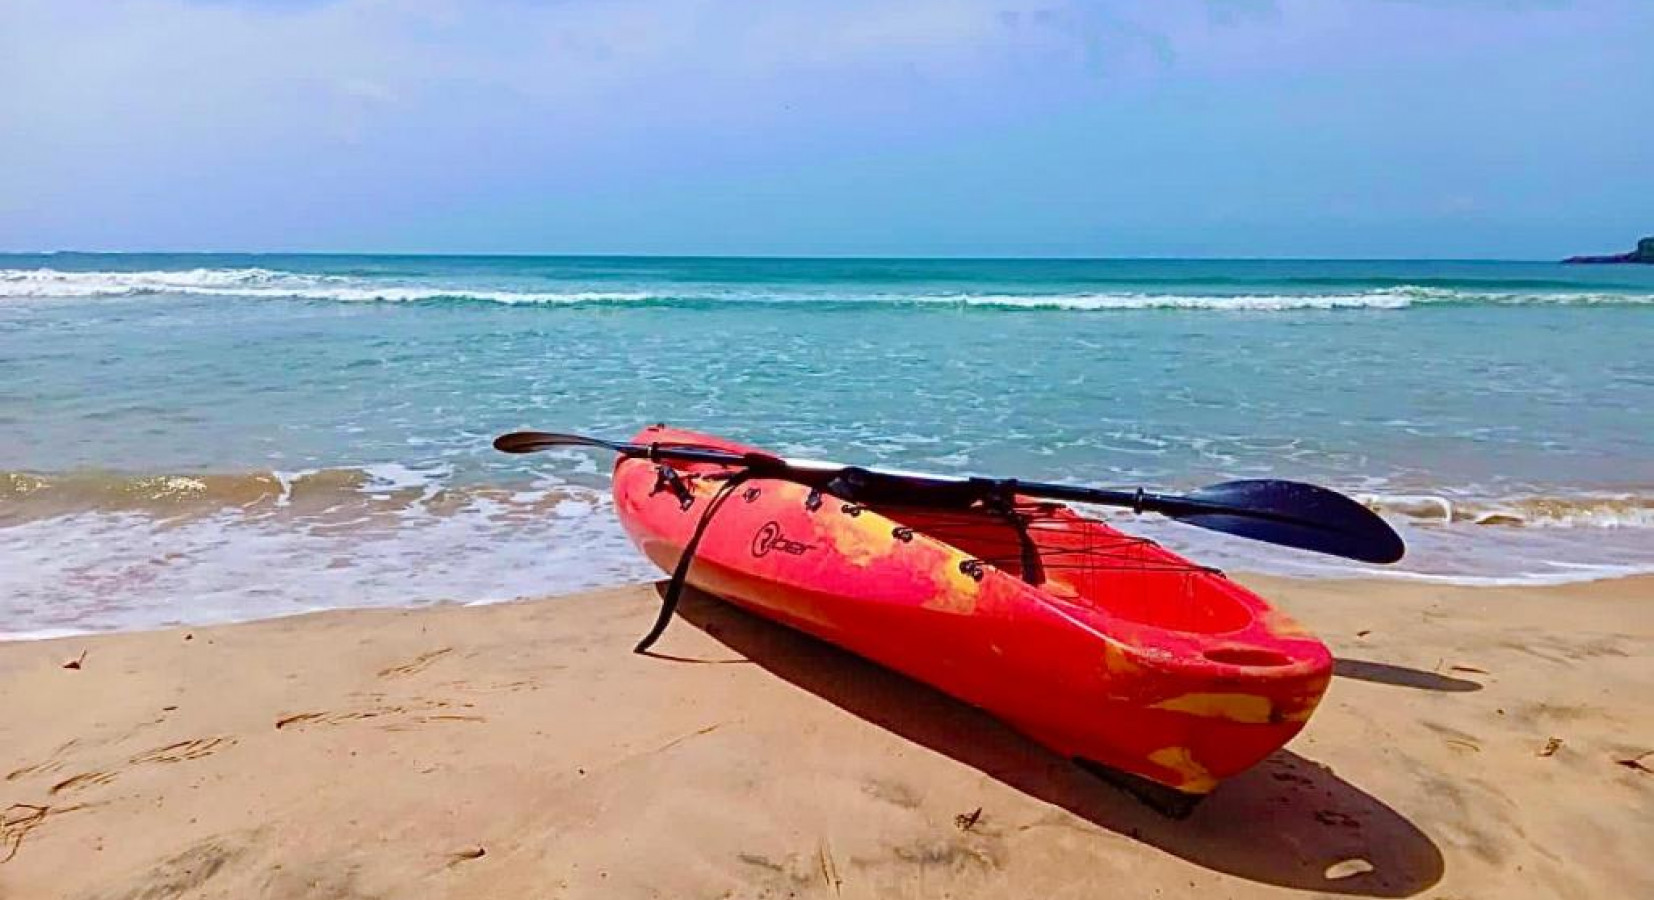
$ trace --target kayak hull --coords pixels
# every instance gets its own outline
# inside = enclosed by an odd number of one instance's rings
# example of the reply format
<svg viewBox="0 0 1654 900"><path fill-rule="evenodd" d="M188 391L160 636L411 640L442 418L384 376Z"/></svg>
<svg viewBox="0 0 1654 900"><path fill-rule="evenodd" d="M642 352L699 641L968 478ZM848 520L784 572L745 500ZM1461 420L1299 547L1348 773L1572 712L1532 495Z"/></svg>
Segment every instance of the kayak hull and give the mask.
<svg viewBox="0 0 1654 900"><path fill-rule="evenodd" d="M1055 504L1019 502L1013 511L867 507L787 481L755 478L738 485L708 523L686 580L699 589L913 677L993 714L1054 752L1196 796L1278 750L1301 729L1326 691L1333 659L1324 645L1254 594L1219 574ZM686 496L663 487L655 462L624 457L615 466L614 491L619 519L645 556L671 572L722 482L717 465L678 465ZM745 451L754 449L714 436L656 426L639 433L633 441Z"/></svg>

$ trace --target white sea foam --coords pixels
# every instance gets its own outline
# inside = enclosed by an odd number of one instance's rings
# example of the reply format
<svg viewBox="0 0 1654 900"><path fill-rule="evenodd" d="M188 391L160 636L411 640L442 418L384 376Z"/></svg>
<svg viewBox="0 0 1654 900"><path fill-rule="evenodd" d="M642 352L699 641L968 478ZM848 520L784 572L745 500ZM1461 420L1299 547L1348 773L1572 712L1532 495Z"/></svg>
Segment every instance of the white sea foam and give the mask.
<svg viewBox="0 0 1654 900"><path fill-rule="evenodd" d="M419 471L399 463L379 463L366 465L360 468L370 479L361 489L364 493L386 493L409 489L417 489L428 495L439 489L445 476L451 472L451 467L442 467L432 470Z"/></svg>
<svg viewBox="0 0 1654 900"><path fill-rule="evenodd" d="M1013 309L1112 310L1169 309L1248 311L1281 311L1355 309L1398 310L1419 306L1459 304L1505 305L1654 305L1654 294L1591 292L1520 293L1455 290L1409 286L1323 294L1179 294L1138 292L1029 295L996 294L915 295L905 298L905 302Z"/></svg>
<svg viewBox="0 0 1654 900"><path fill-rule="evenodd" d="M0 297L19 299L57 299L112 298L170 294L354 302L415 302L448 299L472 300L509 304L570 304L649 301L658 295L636 291L588 291L532 292L375 282L366 278L286 272L257 268L211 269L124 272L108 271L73 272L44 269L0 269Z"/></svg>
<svg viewBox="0 0 1654 900"><path fill-rule="evenodd" d="M1247 311L1252 312L1359 309L1388 310L1443 304L1654 306L1654 294L1580 291L1524 292L1479 291L1407 286L1325 293L1193 294L1142 291L1058 292L1040 294L858 291L851 287L840 293L751 287L683 286L627 290L601 290L575 285L563 290L523 290L292 272L249 267L241 268L138 271L65 271L47 268L0 270L0 297L13 300L119 298L166 294L347 302L415 303L437 301L491 302L506 305L604 305L797 303L931 306L992 309L1100 311L1162 309Z"/></svg>
<svg viewBox="0 0 1654 900"><path fill-rule="evenodd" d="M656 573L631 547L601 495L562 500L534 491L523 502L483 497L441 514L418 506L398 511L388 526L365 528L322 515L309 521L226 510L198 517L165 519L127 511L86 511L0 527L0 640L55 637L80 633L265 619L329 608L417 606L440 602L492 602L643 580Z"/></svg>
<svg viewBox="0 0 1654 900"><path fill-rule="evenodd" d="M492 601L650 579L660 576L624 538L607 491L541 478L530 484L455 486L450 469L381 464L313 471L209 476L35 476L13 479L10 519L0 531L0 638L61 636L70 633L260 619L326 608ZM1445 493L1372 493L1363 498L1396 525L1409 545L1408 557L1396 567L1370 566L1252 542L1114 509L1086 508L1129 532L1153 538L1197 561L1231 570L1308 577L1385 577L1468 585L1556 584L1654 572L1647 529L1654 529L1654 499L1642 494L1482 498Z"/></svg>
<svg viewBox="0 0 1654 900"><path fill-rule="evenodd" d="M1654 495L1615 493L1585 493L1563 496L1526 495L1492 498L1451 496L1440 494L1394 494L1373 493L1359 495L1358 499L1376 511L1422 523L1558 529L1591 528L1654 528Z"/></svg>
<svg viewBox="0 0 1654 900"><path fill-rule="evenodd" d="M1383 578L1469 586L1545 586L1654 574L1654 557L1649 554L1647 534L1639 530L1604 533L1577 528L1492 528L1461 524L1430 524L1407 518L1387 517L1407 544L1407 556L1395 565L1379 566L1272 546L1188 527L1163 519L1121 517L1115 524L1133 533L1150 537L1191 558L1230 571L1313 578Z"/></svg>
<svg viewBox="0 0 1654 900"><path fill-rule="evenodd" d="M1273 311L1335 309L1405 309L1420 299L1392 289L1342 294L1268 295L1189 295L1142 293L1095 293L1036 295L975 294L914 296L909 302L929 304L955 304L960 306L1011 309L1053 309L1087 311L1158 309L1200 309L1250 311Z"/></svg>
<svg viewBox="0 0 1654 900"><path fill-rule="evenodd" d="M257 268L166 270L125 272L115 271L63 271L46 268L31 269L0 269L0 295L19 298L34 297L65 298L126 296L156 293L233 293L248 290L289 289L324 284L330 279L341 283L348 279L325 276L301 275Z"/></svg>

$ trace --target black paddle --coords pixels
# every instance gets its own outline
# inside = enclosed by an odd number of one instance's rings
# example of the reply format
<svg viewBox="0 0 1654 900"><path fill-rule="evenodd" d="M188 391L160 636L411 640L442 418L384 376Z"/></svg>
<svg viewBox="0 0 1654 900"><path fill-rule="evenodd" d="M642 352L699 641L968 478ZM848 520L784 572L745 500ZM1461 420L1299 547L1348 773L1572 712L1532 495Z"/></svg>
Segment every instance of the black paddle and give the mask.
<svg viewBox="0 0 1654 900"><path fill-rule="evenodd" d="M739 454L705 447L621 443L577 435L518 431L495 439L494 448L507 453L528 453L560 446L586 446L651 460L708 463L745 468L755 476L783 478L818 488L850 489L856 502L951 506L1015 495L1128 508L1138 512L1155 512L1190 525L1255 540L1372 563L1392 563L1402 558L1406 547L1393 529L1371 510L1343 494L1311 484L1273 479L1240 480L1211 485L1184 495L1176 495L983 477L962 477L872 469L818 461L786 459L762 453Z"/></svg>

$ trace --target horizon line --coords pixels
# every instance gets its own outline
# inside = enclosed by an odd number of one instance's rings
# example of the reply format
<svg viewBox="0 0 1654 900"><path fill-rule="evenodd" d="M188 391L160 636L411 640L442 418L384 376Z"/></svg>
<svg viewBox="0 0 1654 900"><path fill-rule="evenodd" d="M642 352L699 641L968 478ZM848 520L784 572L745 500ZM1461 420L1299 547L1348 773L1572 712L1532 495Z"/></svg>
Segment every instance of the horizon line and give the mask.
<svg viewBox="0 0 1654 900"><path fill-rule="evenodd" d="M980 255L860 254L672 253L499 251L470 252L452 251L268 250L75 250L71 249L31 250L0 249L0 257L17 256L244 256L367 257L515 259L604 259L828 261L1091 262L1459 262L1561 263L1565 257L1427 257L1405 256L1201 256L1153 255L1089 256L1061 255Z"/></svg>

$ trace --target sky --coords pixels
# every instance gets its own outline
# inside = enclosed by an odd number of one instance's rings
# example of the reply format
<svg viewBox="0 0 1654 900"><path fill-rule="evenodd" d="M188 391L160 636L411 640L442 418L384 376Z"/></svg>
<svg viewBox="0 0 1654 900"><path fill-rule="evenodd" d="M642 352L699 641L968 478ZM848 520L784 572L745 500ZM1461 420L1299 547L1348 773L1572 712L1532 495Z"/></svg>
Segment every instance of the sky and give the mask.
<svg viewBox="0 0 1654 900"><path fill-rule="evenodd" d="M1626 249L1654 224L1654 0L761 0L0 0L0 249L941 256L1095 256L1543 258Z"/></svg>

